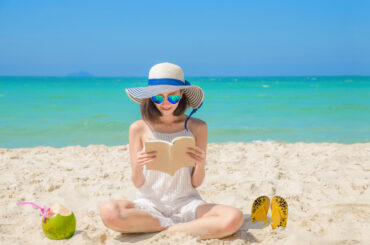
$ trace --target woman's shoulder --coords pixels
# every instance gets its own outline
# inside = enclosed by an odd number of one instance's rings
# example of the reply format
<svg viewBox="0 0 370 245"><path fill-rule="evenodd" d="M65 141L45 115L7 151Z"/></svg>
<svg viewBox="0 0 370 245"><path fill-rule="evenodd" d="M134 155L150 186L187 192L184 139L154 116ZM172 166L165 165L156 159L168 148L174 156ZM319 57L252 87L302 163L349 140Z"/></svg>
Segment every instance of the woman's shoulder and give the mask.
<svg viewBox="0 0 370 245"><path fill-rule="evenodd" d="M188 126L191 132L196 133L206 133L207 131L207 126L206 122L202 120L197 118L192 117L189 119Z"/></svg>
<svg viewBox="0 0 370 245"><path fill-rule="evenodd" d="M130 125L129 130L130 131L137 133L144 132L145 128L145 122L142 120L138 120L134 122Z"/></svg>

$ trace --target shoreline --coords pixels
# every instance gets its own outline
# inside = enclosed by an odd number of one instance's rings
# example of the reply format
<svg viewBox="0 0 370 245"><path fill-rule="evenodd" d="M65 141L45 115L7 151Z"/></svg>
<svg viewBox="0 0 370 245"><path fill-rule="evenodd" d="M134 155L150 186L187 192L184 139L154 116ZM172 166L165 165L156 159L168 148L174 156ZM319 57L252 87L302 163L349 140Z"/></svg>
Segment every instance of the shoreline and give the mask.
<svg viewBox="0 0 370 245"><path fill-rule="evenodd" d="M303 240L315 244L321 243L326 244L349 243L368 244L367 232L370 228L370 191L369 186L370 158L370 143L343 144L339 143L253 143L239 142L225 144L209 143L207 151L206 176L203 184L197 189L204 200L208 202L234 206L242 211L245 218L243 226L235 235L222 239L211 239L210 244L245 244L256 242L262 244L281 243L294 245L299 243ZM108 229L102 223L99 216L99 208L104 202L114 199L120 200L124 199L131 200L135 199L136 190L131 181L131 171L128 145L114 146L90 145L85 147L81 146L70 146L59 148L44 146L29 148L0 148L0 204L2 208L0 212L0 240L4 243L27 243L32 240L40 244L53 244L54 241L47 239L42 232L38 210L27 205L19 207L16 203L22 201L31 201L41 205L52 205L58 201L76 214L77 226L75 235L70 240L61 240L60 244L143 244L147 243L158 244L164 243L175 244L203 244L200 240L184 234L179 234L169 237L163 233L145 234L121 234ZM288 201L289 213L287 227L272 230L270 226L263 228L263 224L250 222L251 205L254 199L265 194L271 199L275 194L283 197ZM271 214L271 210L268 214L268 220Z"/></svg>
<svg viewBox="0 0 370 245"><path fill-rule="evenodd" d="M219 145L240 144L248 144L273 145L286 145L305 144L309 145L316 144L329 144L348 145L366 144L370 144L370 142L357 142L353 143L331 142L306 142L302 141L298 142L289 142L270 140L257 140L253 141L238 141L216 142L208 143L208 145ZM69 145L58 147L47 145L41 145L30 147L16 147L12 148L6 147L1 147L0 145L0 150L7 150L26 149L30 149L44 147L48 148L61 149L65 148L74 147L86 148L98 146L105 147L121 147L128 146L128 144L116 145L97 144L93 144L85 145L87 146L76 144L78 145Z"/></svg>

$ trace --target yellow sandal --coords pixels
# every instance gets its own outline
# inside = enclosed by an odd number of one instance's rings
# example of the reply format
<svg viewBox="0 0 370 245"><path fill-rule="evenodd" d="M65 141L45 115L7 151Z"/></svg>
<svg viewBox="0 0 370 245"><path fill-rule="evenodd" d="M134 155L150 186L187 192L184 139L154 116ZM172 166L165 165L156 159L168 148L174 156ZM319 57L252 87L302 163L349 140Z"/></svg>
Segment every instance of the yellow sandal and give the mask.
<svg viewBox="0 0 370 245"><path fill-rule="evenodd" d="M270 201L268 197L266 196L259 196L253 203L251 213L251 222L264 221L265 223L265 228L268 224L267 219L267 214L269 209Z"/></svg>
<svg viewBox="0 0 370 245"><path fill-rule="evenodd" d="M288 204L282 197L276 196L271 200L271 210L272 214L271 219L271 223L272 229L274 229L280 226L286 227L288 215Z"/></svg>

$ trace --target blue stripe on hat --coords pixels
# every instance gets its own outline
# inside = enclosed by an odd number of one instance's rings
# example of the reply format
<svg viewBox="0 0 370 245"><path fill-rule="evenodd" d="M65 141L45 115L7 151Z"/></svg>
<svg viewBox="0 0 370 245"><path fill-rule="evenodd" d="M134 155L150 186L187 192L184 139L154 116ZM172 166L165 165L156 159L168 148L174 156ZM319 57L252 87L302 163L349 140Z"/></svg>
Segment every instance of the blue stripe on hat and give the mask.
<svg viewBox="0 0 370 245"><path fill-rule="evenodd" d="M183 81L176 79L165 78L162 78L158 79L148 79L148 86L159 85L185 85Z"/></svg>

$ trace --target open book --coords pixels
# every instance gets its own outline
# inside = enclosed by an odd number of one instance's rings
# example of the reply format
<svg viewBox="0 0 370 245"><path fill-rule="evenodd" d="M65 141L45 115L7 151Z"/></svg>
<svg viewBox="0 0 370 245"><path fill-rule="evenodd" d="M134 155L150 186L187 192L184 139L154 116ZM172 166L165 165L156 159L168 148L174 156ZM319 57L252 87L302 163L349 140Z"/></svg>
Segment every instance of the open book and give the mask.
<svg viewBox="0 0 370 245"><path fill-rule="evenodd" d="M163 140L153 139L148 139L145 143L145 152L149 152L156 151L157 155L155 159L151 162L146 165L146 168L152 170L157 170L168 173L173 176L178 169L183 167L190 166L195 166L195 162L190 156L185 153L190 151L186 148L191 147L195 148L195 141L194 137L184 136L173 138L172 143Z"/></svg>

